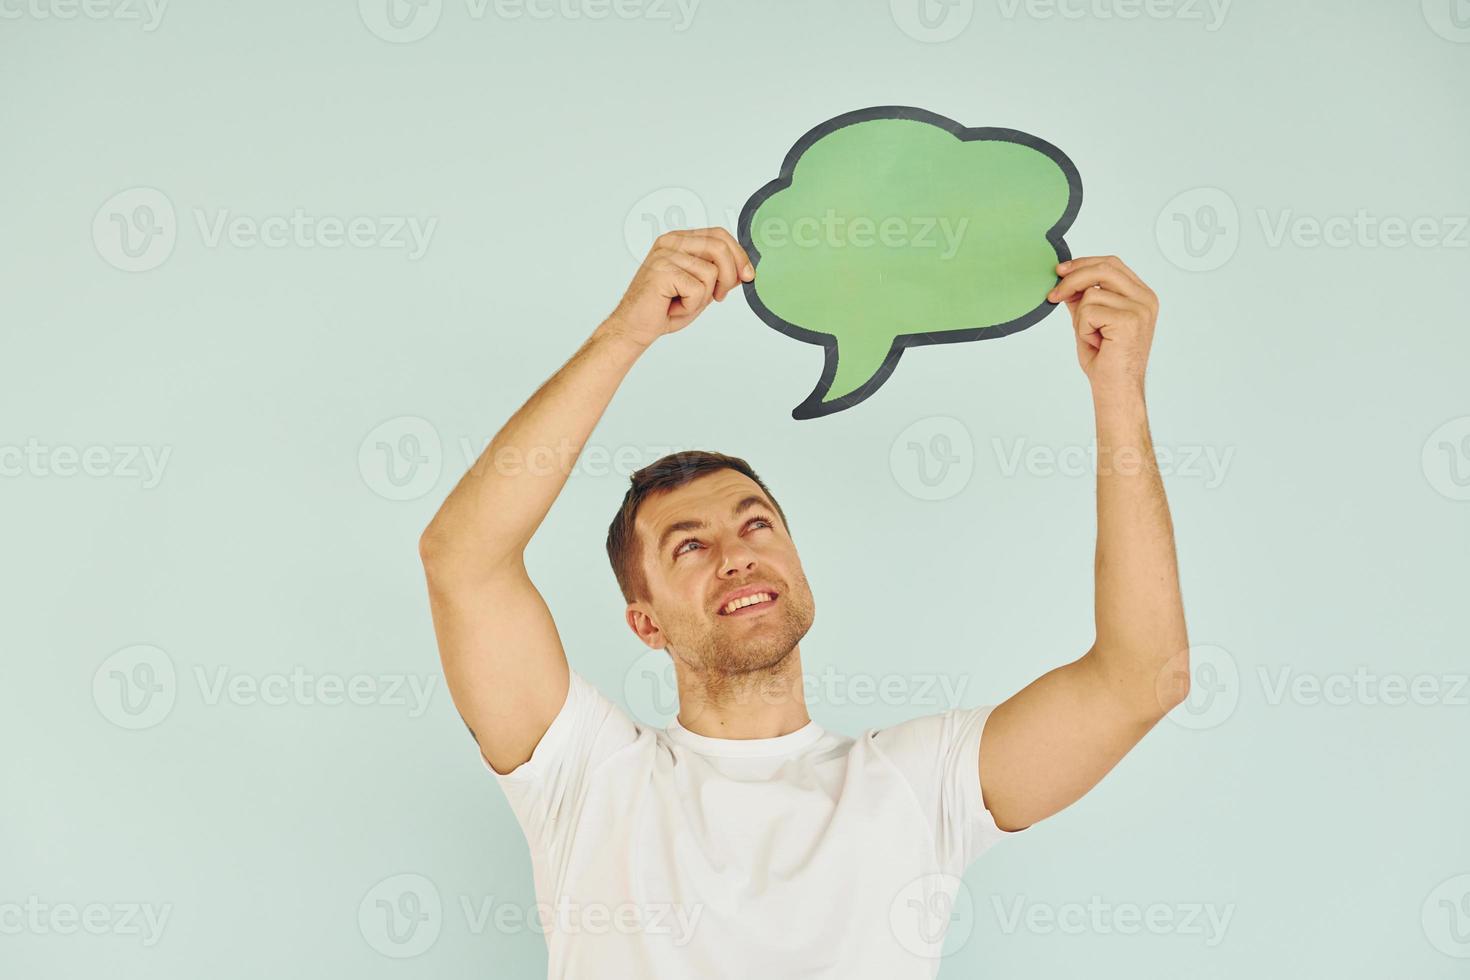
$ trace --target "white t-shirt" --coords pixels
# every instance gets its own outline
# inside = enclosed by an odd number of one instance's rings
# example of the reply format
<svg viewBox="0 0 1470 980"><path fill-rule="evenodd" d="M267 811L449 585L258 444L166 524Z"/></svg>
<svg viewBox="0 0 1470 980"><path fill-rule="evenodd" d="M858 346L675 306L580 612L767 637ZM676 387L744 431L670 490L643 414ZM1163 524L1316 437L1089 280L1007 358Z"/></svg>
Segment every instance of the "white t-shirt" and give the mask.
<svg viewBox="0 0 1470 980"><path fill-rule="evenodd" d="M826 731L813 721L795 732L764 739L716 739L687 731L676 719L663 731L638 723L573 670L566 701L527 761L506 775L481 762L497 778L531 847L537 902L536 928L546 930L550 979L771 980L823 978L901 980L935 977L963 871L996 841L1022 832L1000 830L982 803L977 752L990 706L944 711L852 737Z"/></svg>

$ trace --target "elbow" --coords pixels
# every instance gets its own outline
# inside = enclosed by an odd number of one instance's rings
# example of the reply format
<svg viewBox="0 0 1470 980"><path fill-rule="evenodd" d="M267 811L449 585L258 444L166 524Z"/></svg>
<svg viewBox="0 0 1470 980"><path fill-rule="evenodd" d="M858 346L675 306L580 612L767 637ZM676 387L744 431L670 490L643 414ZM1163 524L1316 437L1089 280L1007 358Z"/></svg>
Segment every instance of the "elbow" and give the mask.
<svg viewBox="0 0 1470 980"><path fill-rule="evenodd" d="M523 567L524 549L511 545L500 547L478 543L470 543L455 535L448 535L432 524L420 536L418 544L419 558L431 586L473 582L499 574L504 568Z"/></svg>
<svg viewBox="0 0 1470 980"><path fill-rule="evenodd" d="M1153 725L1188 699L1191 686L1190 654L1187 646L1157 646L1153 644L1128 650L1107 644L1097 644L1087 654L1100 672L1098 681L1102 688L1111 692L1140 724Z"/></svg>
<svg viewBox="0 0 1470 980"><path fill-rule="evenodd" d="M418 542L418 552L421 563L426 567L438 561L444 552L444 541L432 523L421 533Z"/></svg>
<svg viewBox="0 0 1470 980"><path fill-rule="evenodd" d="M420 534L418 545L419 559L426 573L432 579L438 579L466 563L463 549L458 547L453 537L444 533L442 529L432 524Z"/></svg>
<svg viewBox="0 0 1470 980"><path fill-rule="evenodd" d="M1191 688L1191 672L1189 648L1186 644L1164 662L1159 672L1155 686L1157 699L1162 715L1166 715L1188 699Z"/></svg>

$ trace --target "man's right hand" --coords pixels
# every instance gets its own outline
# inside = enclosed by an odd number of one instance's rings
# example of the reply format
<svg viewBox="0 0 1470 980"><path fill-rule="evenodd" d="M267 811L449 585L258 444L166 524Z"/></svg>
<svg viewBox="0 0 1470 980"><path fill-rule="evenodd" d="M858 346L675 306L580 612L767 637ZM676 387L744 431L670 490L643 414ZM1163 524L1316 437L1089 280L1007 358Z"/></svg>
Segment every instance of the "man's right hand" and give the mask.
<svg viewBox="0 0 1470 980"><path fill-rule="evenodd" d="M670 231L658 237L634 277L620 303L608 319L605 327L646 347L662 335L678 331L693 321L712 300L722 301L733 288L754 278L754 264L735 238L723 228L710 228Z"/></svg>

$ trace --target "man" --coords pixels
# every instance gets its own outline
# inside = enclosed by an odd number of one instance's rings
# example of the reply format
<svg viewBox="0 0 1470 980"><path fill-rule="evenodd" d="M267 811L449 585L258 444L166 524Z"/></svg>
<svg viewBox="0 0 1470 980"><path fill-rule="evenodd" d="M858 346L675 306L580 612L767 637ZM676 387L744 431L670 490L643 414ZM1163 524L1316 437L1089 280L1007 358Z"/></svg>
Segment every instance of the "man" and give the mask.
<svg viewBox="0 0 1470 980"><path fill-rule="evenodd" d="M637 472L606 540L629 626L648 647L668 651L678 681L680 712L663 732L638 723L569 668L553 618L526 572L522 556L619 383L651 343L681 329L755 273L746 253L724 229L711 228L667 233L657 240L617 307L568 362L513 415L454 489L420 540L436 633L453 699L511 805L532 850L538 904L545 905L551 978L932 978L961 873L991 844L1069 806L1098 782L1188 691L1188 650L1169 515L1148 432L1143 377L1158 307L1154 294L1115 256L1080 258L1058 265L1059 282L1048 298L1070 309L1079 361L1092 388L1098 446L1095 642L1080 658L1051 670L998 706L947 710L852 738L823 730L806 713L799 645L816 610L783 510L745 461L715 453L677 453Z"/></svg>

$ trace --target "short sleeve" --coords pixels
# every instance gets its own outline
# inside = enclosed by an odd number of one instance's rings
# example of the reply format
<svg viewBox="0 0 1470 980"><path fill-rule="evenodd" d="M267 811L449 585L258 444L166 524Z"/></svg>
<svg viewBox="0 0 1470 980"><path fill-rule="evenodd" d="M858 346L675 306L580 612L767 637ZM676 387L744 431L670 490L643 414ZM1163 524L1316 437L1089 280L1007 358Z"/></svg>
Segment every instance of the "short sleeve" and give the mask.
<svg viewBox="0 0 1470 980"><path fill-rule="evenodd" d="M641 730L627 714L575 671L570 669L567 699L532 752L531 757L508 773L498 773L479 752L481 765L498 781L531 846L550 854L563 849L585 802L588 780L599 764L613 753L636 740Z"/></svg>
<svg viewBox="0 0 1470 980"><path fill-rule="evenodd" d="M901 772L913 789L926 820L933 833L940 867L957 876L997 841L1022 833L1026 830L1002 831L984 805L979 775L979 747L985 723L995 705L970 708L959 708L917 718L867 733L877 750Z"/></svg>

